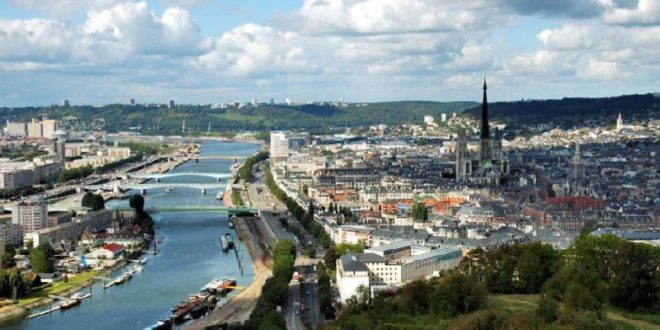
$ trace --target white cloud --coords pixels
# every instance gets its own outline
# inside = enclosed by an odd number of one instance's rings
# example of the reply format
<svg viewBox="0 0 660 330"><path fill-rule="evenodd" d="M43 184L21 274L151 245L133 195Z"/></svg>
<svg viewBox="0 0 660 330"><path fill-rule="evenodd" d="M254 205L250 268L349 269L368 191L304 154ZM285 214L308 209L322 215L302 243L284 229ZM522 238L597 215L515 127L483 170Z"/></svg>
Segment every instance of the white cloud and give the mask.
<svg viewBox="0 0 660 330"><path fill-rule="evenodd" d="M10 20L0 20L0 59L16 61L17 62L54 62L59 61L66 57L72 44L76 39L76 33L72 31L66 24L58 21L46 19Z"/></svg>
<svg viewBox="0 0 660 330"><path fill-rule="evenodd" d="M637 5L632 8L624 8L612 7L605 13L604 18L605 22L614 24L633 25L653 25L660 24L660 1L654 0L638 0Z"/></svg>
<svg viewBox="0 0 660 330"><path fill-rule="evenodd" d="M578 75L584 78L590 79L601 80L610 80L619 77L619 72L618 68L617 63L598 60L596 59L589 59L584 65L580 67L578 71Z"/></svg>
<svg viewBox="0 0 660 330"><path fill-rule="evenodd" d="M296 33L279 31L267 26L247 24L238 27L224 34L215 40L213 49L209 52L200 56L193 64L202 69L208 69L226 72L240 76L247 76L255 74L262 75L268 75L286 72L310 72L316 70L315 64L306 59L311 56L304 47L306 41L302 36Z"/></svg>
<svg viewBox="0 0 660 330"><path fill-rule="evenodd" d="M160 18L150 10L146 2L131 3L131 2L117 4L107 9L90 12L87 20L82 28L89 44L100 42L106 44L116 44L117 48L121 50L125 48L129 51L140 54L194 54L199 52L198 48L202 41L199 35L199 28L187 11L176 7L167 9Z"/></svg>
<svg viewBox="0 0 660 330"><path fill-rule="evenodd" d="M303 99L343 96L355 100L411 98L478 99L482 73L487 73L502 98L530 97L529 93L550 93L560 96L582 92L579 86L603 82L604 88L624 77L631 88L653 82L660 71L660 28L656 1L645 0L625 5L619 0L558 0L554 1L500 0L454 1L450 0L306 0L297 11L278 15L264 24L243 24L214 37L206 37L186 7L202 4L208 0L156 0L168 6L161 14L155 13L147 1L109 0L76 1L72 0L25 0L20 4L25 8L39 10L56 18L0 20L0 78L12 82L17 71L24 80L30 73L43 78L45 94L56 88L51 80L66 77L73 87L89 91L89 97L111 93L112 87L100 86L109 80L124 87L113 89L120 95L132 91L151 97L176 93L202 101L218 97L215 93L228 93L266 98L287 96ZM502 29L519 28L517 19L527 15L544 16L549 26L528 31L525 41L536 35L536 44L516 45ZM86 13L86 18L78 24L69 21L72 13ZM89 79L94 75L102 75L108 79Z"/></svg>

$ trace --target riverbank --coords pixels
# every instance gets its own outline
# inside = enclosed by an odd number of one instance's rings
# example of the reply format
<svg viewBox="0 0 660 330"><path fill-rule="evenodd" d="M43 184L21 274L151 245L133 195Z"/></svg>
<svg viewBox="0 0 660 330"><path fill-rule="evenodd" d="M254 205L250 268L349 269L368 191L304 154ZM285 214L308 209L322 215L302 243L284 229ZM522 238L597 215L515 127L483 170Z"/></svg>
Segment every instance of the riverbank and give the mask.
<svg viewBox="0 0 660 330"><path fill-rule="evenodd" d="M14 320L27 317L31 311L40 307L50 304L56 300L48 295L68 296L87 288L90 287L98 281L97 277L106 277L112 273L123 267L128 263L124 260L120 260L113 265L104 269L99 272L92 270L85 273L81 273L71 277L64 288L50 289L61 283L52 284L49 286L18 300L15 304L0 308L0 326ZM79 276L84 278L80 281Z"/></svg>
<svg viewBox="0 0 660 330"><path fill-rule="evenodd" d="M255 306L258 298L261 294L263 286L272 273L270 268L272 264L269 254L259 243L261 240L259 233L251 229L245 218L234 218L233 220L239 239L245 244L252 259L255 272L254 280L238 294L230 298L228 302L218 310L206 317L197 321L185 329L192 330L202 330L210 326L219 326L223 324L240 323L248 320L251 312Z"/></svg>

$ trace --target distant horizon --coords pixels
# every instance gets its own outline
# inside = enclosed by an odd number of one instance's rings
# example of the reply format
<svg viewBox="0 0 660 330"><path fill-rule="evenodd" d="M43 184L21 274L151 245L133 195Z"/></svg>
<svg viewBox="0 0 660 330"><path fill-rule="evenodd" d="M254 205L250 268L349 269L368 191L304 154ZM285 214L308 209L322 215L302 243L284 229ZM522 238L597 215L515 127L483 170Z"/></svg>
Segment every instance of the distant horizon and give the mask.
<svg viewBox="0 0 660 330"><path fill-rule="evenodd" d="M527 98L504 100L492 100L489 92L489 98L488 103L505 103L525 101L544 101L561 100L567 98L595 99L620 97L632 95L645 95L650 94L658 96L660 92L639 92L635 93L628 93L615 95L597 96L566 96L554 98ZM63 107L63 101L70 101L70 107L102 107L114 105L119 105L130 106L130 99L126 102L113 102L101 104L78 104L69 99L64 99L58 103L54 103L38 105L24 105L12 106L0 105L0 108L28 108L33 107L37 108L56 107ZM447 101L415 99L403 99L402 100L360 101L342 100L342 102L348 104L359 104L363 103L367 104L390 103L419 102L440 103L471 103L480 104L482 100L453 100ZM301 101L291 100L292 104L288 105L283 101L278 101L276 98L272 105L298 106L323 103L327 105L341 102L338 100L315 100ZM174 99L175 105L190 106L211 106L221 104L225 105L239 103L246 106L251 105L251 100L244 101L220 102L192 103L182 102L178 102ZM150 102L141 102L135 98L135 106L140 106L157 105L167 107L170 100ZM257 105L271 105L269 99L264 101L257 99Z"/></svg>

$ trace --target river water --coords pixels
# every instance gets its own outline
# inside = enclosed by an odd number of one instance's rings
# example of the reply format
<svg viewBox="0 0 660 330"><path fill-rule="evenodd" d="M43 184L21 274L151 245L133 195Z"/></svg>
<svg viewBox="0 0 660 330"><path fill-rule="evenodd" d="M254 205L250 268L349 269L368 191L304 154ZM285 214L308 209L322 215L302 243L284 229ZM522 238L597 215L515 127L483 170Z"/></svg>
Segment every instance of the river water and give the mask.
<svg viewBox="0 0 660 330"><path fill-rule="evenodd" d="M149 260L142 273L135 274L133 279L121 285L104 290L100 282L92 286L92 298L84 300L81 305L65 311L58 311L29 320L24 320L6 327L10 329L141 329L170 316L170 307L185 299L190 294L199 292L201 287L215 277L236 277L239 286L245 286L254 278L254 271L250 257L244 245L236 240L244 270L241 274L235 252L223 253L220 248L219 234L233 231L227 227L227 213L221 212L191 210L184 212L156 212L151 214L156 223L156 238L162 238L161 253L156 256L148 256ZM223 202L216 200L217 189L209 191L203 196L198 189L178 188L167 193L164 189L149 190L145 196L146 207L153 205L211 205ZM259 148L255 144L211 142L203 145L200 155L253 155ZM204 159L197 162L191 161L181 165L171 172L211 172L228 173L232 160ZM213 178L186 176L161 179L161 183L173 182L184 183L217 183ZM127 200L108 202L107 206L118 204L128 204Z"/></svg>

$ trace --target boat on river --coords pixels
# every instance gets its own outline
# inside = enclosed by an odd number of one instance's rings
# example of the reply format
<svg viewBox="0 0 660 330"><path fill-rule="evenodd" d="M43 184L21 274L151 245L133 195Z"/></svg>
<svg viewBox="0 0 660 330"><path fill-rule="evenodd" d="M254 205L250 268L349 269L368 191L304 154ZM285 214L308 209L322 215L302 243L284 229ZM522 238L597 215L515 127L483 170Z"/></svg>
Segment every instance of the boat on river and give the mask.
<svg viewBox="0 0 660 330"><path fill-rule="evenodd" d="M234 242L232 235L230 233L226 233L225 236L227 240L228 247L229 249L233 249L235 245Z"/></svg>
<svg viewBox="0 0 660 330"><path fill-rule="evenodd" d="M229 248L230 249L228 240L227 239L226 235L220 235L220 239L221 247L223 251L224 252L228 252Z"/></svg>
<svg viewBox="0 0 660 330"><path fill-rule="evenodd" d="M205 314L208 310L209 303L208 298L210 296L203 294L198 294L196 295L191 295L187 301L184 301L177 305L172 308L172 312L171 319L173 319L175 323L184 321L188 319L196 318Z"/></svg>

